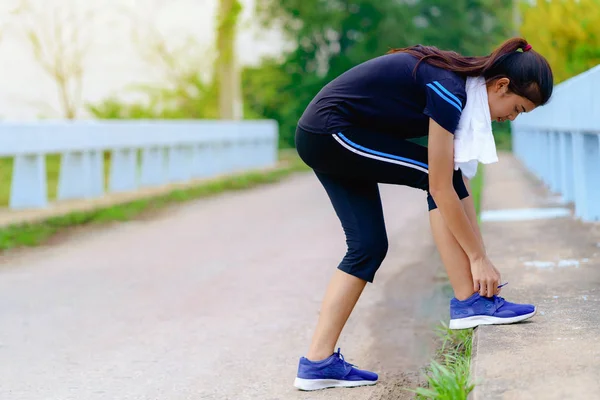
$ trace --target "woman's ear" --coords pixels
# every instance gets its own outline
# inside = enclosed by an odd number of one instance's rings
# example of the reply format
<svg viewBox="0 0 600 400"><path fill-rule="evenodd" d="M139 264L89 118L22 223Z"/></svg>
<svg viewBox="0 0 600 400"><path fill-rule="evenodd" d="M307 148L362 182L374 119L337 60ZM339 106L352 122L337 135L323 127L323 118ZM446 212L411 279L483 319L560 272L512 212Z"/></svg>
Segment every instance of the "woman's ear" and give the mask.
<svg viewBox="0 0 600 400"><path fill-rule="evenodd" d="M494 84L494 89L497 93L502 95L507 93L510 81L508 78L504 77L496 80Z"/></svg>

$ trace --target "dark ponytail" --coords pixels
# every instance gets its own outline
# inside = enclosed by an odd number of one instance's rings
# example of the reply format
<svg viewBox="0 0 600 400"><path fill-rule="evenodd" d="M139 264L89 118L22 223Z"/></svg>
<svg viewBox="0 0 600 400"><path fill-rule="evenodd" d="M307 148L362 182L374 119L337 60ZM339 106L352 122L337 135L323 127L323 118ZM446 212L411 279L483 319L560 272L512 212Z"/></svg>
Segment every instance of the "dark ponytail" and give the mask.
<svg viewBox="0 0 600 400"><path fill-rule="evenodd" d="M424 61L431 65L455 72L463 76L483 76L488 83L500 78L507 77L510 81L508 89L512 92L528 99L538 106L546 104L551 96L553 88L553 74L550 66L544 57L532 49L525 39L519 38L513 38L504 42L489 55L485 56L465 56L453 51L445 51L432 46L426 46L418 45L406 48L392 49L388 53L402 52L411 54L419 59L417 66Z"/></svg>

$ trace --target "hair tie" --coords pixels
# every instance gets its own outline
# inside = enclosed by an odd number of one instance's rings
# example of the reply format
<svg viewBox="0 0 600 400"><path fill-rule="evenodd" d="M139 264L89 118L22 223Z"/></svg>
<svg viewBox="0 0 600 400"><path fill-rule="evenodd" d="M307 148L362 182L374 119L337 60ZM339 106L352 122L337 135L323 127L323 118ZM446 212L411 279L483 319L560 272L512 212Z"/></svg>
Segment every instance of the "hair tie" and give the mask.
<svg viewBox="0 0 600 400"><path fill-rule="evenodd" d="M523 48L523 52L526 52L532 49L532 46L529 44L528 44Z"/></svg>

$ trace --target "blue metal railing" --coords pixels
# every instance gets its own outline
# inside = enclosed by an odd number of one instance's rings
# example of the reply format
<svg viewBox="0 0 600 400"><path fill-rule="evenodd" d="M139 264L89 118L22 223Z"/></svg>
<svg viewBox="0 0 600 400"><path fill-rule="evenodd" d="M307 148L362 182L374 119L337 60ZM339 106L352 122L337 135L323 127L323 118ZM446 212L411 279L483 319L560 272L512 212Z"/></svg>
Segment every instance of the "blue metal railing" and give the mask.
<svg viewBox="0 0 600 400"><path fill-rule="evenodd" d="M134 191L140 188L183 182L198 178L207 178L235 172L272 166L277 162L278 129L277 122L270 120L238 121L99 121L12 123L0 123L0 157L15 158L11 183L10 209L48 207L47 176L45 158L46 154L61 154L61 161L57 200L96 198L105 195L104 178L104 152L109 151L111 155L108 192Z"/></svg>
<svg viewBox="0 0 600 400"><path fill-rule="evenodd" d="M600 65L591 69L556 86L551 100L546 106L540 107L532 112L518 117L512 124L513 151L517 158L552 191L561 195L564 202L575 204L575 216L586 222L600 220Z"/></svg>

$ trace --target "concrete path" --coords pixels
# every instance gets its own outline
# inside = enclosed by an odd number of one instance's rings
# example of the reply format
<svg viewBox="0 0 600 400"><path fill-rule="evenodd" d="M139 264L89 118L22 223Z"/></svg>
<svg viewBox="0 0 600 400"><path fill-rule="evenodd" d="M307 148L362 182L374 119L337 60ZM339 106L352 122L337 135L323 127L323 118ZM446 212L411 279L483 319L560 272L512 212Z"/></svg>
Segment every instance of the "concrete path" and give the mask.
<svg viewBox="0 0 600 400"><path fill-rule="evenodd" d="M483 230L487 247L492 260L509 283L501 295L510 301L534 303L538 308L538 314L529 322L507 326L481 327L476 330L473 366L473 378L481 383L473 393L473 399L482 400L508 399L513 400L600 399L600 311L600 224L582 224L570 217L563 218L504 222L483 222ZM512 156L504 154L499 163L486 167L483 210L560 207L561 203L545 189L541 183L528 174Z"/></svg>
<svg viewBox="0 0 600 400"><path fill-rule="evenodd" d="M342 231L325 194L312 174L303 174L277 184L202 200L171 209L153 219L116 225L108 229L87 231L49 246L3 256L0 266L0 399L23 400L236 399L394 399L411 398L401 387L418 384L419 368L427 364L433 352L432 327L447 316L447 295L442 292L445 280L430 237L424 193L407 188L382 186L391 250L374 284L368 286L346 328L339 344L348 361L381 373L381 383L371 388L337 389L311 393L297 392L292 386L298 359L307 349L326 284L345 250Z"/></svg>

